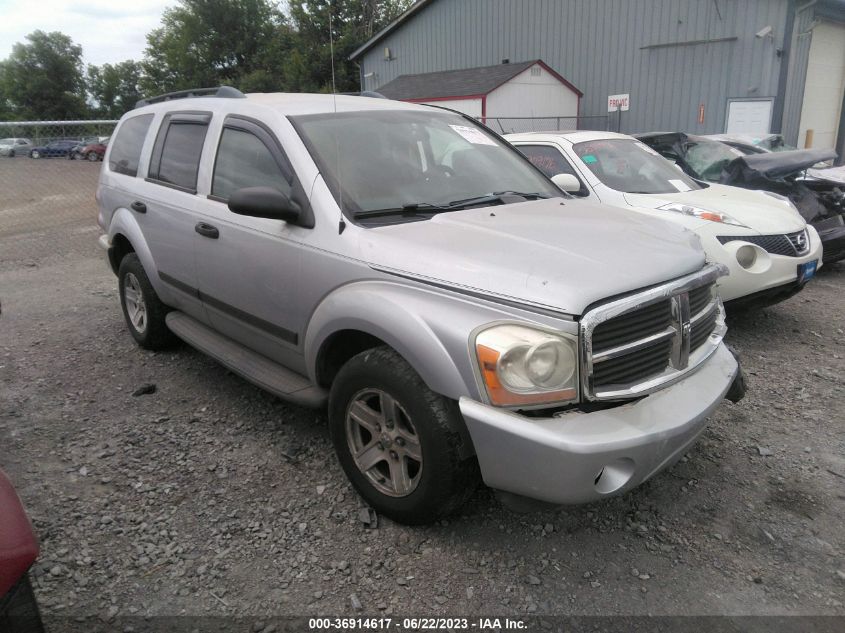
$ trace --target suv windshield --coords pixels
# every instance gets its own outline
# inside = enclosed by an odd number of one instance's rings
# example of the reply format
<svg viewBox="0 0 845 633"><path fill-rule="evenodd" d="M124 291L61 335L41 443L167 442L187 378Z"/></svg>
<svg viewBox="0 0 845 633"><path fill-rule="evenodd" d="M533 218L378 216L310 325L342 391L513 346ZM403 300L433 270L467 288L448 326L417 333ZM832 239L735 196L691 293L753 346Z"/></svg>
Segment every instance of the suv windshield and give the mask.
<svg viewBox="0 0 845 633"><path fill-rule="evenodd" d="M15 139L9 138L7 139L0 139L0 146L6 146L13 145Z"/></svg>
<svg viewBox="0 0 845 633"><path fill-rule="evenodd" d="M573 149L580 159L601 182L614 190L630 193L642 193L647 194L670 193L700 189L700 185L676 168L671 163L643 144L633 139L601 139L574 144Z"/></svg>
<svg viewBox="0 0 845 633"><path fill-rule="evenodd" d="M335 198L345 211L353 215L366 215L380 211L411 209L418 213L436 212L480 204L504 203L510 199L492 196L505 192L519 192L535 197L563 196L560 191L515 150L463 117L445 112L371 110L290 117L313 157Z"/></svg>

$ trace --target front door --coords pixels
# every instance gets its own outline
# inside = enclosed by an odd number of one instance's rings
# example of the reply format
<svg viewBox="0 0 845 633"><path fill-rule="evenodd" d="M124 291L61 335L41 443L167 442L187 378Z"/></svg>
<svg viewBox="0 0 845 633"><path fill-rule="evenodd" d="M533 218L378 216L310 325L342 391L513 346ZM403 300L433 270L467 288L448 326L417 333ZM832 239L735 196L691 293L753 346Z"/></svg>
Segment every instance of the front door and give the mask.
<svg viewBox="0 0 845 633"><path fill-rule="evenodd" d="M212 326L223 334L280 363L294 367L298 366L300 333L307 315L299 306L298 285L301 279L301 240L310 230L278 220L237 215L228 209L227 200L233 192L245 187L273 187L291 195L294 181L293 171L277 139L264 127L248 119L230 115L223 124L211 179L210 195L202 201L200 220L208 230L196 232L195 248L200 295Z"/></svg>

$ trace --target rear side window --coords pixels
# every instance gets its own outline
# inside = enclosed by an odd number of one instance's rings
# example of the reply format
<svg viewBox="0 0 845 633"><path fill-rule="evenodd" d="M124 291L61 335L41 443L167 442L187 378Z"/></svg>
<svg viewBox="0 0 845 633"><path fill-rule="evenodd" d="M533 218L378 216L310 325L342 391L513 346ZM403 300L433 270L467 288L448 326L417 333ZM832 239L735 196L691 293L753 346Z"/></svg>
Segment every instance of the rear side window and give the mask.
<svg viewBox="0 0 845 633"><path fill-rule="evenodd" d="M577 176L577 174L560 151L550 146L532 145L521 145L517 147L529 160L547 176L550 177L563 173Z"/></svg>
<svg viewBox="0 0 845 633"><path fill-rule="evenodd" d="M210 115L193 113L175 113L166 117L159 131L150 164L149 179L194 193L196 189L198 171L202 150L208 127Z"/></svg>
<svg viewBox="0 0 845 633"><path fill-rule="evenodd" d="M222 134L218 150L211 191L213 197L226 201L234 191L242 188L263 186L272 187L290 196L291 184L274 156L274 152L256 135L244 129L225 127Z"/></svg>
<svg viewBox="0 0 845 633"><path fill-rule="evenodd" d="M109 160L109 169L113 172L136 177L141 152L146 135L153 118L151 113L130 118L124 121L112 145Z"/></svg>

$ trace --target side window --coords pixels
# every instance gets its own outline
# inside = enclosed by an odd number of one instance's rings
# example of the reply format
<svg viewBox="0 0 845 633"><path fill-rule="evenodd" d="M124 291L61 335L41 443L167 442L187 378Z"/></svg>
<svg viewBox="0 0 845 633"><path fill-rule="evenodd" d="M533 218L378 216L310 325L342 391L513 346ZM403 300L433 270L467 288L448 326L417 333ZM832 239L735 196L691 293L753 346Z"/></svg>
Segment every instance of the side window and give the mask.
<svg viewBox="0 0 845 633"><path fill-rule="evenodd" d="M208 127L209 115L176 114L165 119L159 132L151 163L149 177L154 180L193 192L196 191L198 171L202 150Z"/></svg>
<svg viewBox="0 0 845 633"><path fill-rule="evenodd" d="M528 159L548 177L563 173L574 175L577 177L577 174L561 152L554 147L538 145L519 145L518 148Z"/></svg>
<svg viewBox="0 0 845 633"><path fill-rule="evenodd" d="M520 145L516 148L523 153L529 160L534 165L550 178L558 174L570 174L576 177L581 184L580 191L572 193L573 195L586 196L590 193L578 174L561 151L551 146L539 145Z"/></svg>
<svg viewBox="0 0 845 633"><path fill-rule="evenodd" d="M263 186L272 187L291 196L291 175L287 168L283 170L275 154L264 141L250 131L234 127L224 127L219 144L213 177L211 192L212 197L226 201L234 191L242 188Z"/></svg>
<svg viewBox="0 0 845 633"><path fill-rule="evenodd" d="M153 118L151 113L130 118L124 121L112 145L109 161L109 169L113 172L136 177L141 152L146 135Z"/></svg>

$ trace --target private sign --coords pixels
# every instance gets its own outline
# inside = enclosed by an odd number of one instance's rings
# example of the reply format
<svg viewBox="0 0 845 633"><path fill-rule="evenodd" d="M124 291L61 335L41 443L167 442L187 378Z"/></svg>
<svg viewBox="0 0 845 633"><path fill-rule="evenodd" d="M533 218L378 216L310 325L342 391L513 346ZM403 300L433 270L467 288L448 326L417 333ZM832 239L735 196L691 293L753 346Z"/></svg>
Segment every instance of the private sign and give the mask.
<svg viewBox="0 0 845 633"><path fill-rule="evenodd" d="M629 110L630 94L618 94L608 96L608 112L613 112L618 110L625 111Z"/></svg>

